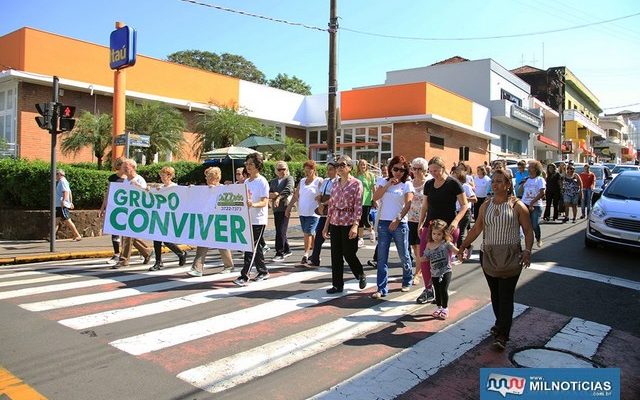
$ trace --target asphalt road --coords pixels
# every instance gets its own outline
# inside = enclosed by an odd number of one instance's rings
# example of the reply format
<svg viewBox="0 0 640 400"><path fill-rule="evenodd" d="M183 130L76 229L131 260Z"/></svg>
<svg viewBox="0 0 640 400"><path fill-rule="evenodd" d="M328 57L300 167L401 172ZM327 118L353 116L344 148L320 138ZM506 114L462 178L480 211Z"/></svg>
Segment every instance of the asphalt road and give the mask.
<svg viewBox="0 0 640 400"><path fill-rule="evenodd" d="M330 270L298 267L301 239L293 239L294 255L284 263L272 264L271 278L239 291L230 282L236 275L223 276L211 274L185 282L184 268L178 269L174 261L164 273L150 276L145 266L134 264L130 270L113 271L101 260L90 259L0 268L0 366L49 399L178 399L227 398L302 399L320 395L326 390L363 374L371 367L438 337L453 348L463 345L452 332L466 320L478 327L486 322L473 322L489 301L488 288L476 260L455 267L451 287L451 318L445 322L432 319L433 305L418 307L414 301L422 288L416 287L409 294L401 293L398 279L391 283L391 292L384 302L368 298L375 290L375 271L366 267L369 286L360 292L353 281L342 296L325 296L324 291L330 284ZM544 246L533 253L533 267L521 275L515 301L527 309L521 322L514 323L523 339L547 323L552 334L551 322L580 318L610 327L609 348L620 334L633 340L640 338L640 325L638 252L616 249L586 249L583 244L585 221L574 224L542 224ZM438 382L437 367L431 377L417 375L408 387L419 397L430 381ZM221 391L215 394L202 390L205 381L221 371L225 372L217 382ZM363 263L373 255L373 246L369 243L358 253ZM361 398L395 398L404 391L365 395ZM392 278L400 277L397 255L392 252ZM471 372L485 366L486 361L471 361ZM474 346L490 346L489 341L479 337ZM220 259L214 251L209 254L210 265ZM637 385L638 372L625 375ZM477 375L474 392L470 391L467 398L477 398ZM329 249L323 250L324 267L329 259ZM538 322L525 325L532 315L538 315ZM465 357L479 347L473 347L457 356ZM240 255L235 253L236 265L240 265ZM254 355L263 357L251 365ZM443 357L438 368L447 366ZM506 356L498 362L510 363ZM234 368L244 372L233 375ZM618 365L625 373L627 365Z"/></svg>

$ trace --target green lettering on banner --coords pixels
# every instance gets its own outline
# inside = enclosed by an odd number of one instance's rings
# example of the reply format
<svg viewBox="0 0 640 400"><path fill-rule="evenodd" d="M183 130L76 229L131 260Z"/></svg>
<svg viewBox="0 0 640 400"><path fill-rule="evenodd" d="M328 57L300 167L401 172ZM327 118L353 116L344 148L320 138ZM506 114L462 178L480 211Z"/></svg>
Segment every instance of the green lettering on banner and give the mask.
<svg viewBox="0 0 640 400"><path fill-rule="evenodd" d="M202 240L206 240L208 236L209 230L212 222L215 216L211 214L209 214L207 219L206 226L205 225L204 220L204 216L201 214L197 214L199 229L200 227L200 236Z"/></svg>
<svg viewBox="0 0 640 400"><path fill-rule="evenodd" d="M154 234L157 227L162 235L168 235L169 216L169 212L164 212L164 220L160 218L160 214L155 210L151 212L151 217L149 231L150 234Z"/></svg>
<svg viewBox="0 0 640 400"><path fill-rule="evenodd" d="M193 239L195 236L195 214L190 213L189 216L189 239Z"/></svg>
<svg viewBox="0 0 640 400"><path fill-rule="evenodd" d="M124 207L118 207L113 209L111 213L109 218L111 226L117 230L118 230L122 231L126 229L126 224L122 224L118 223L117 218L119 214L125 214L125 216L128 212L128 209Z"/></svg>
<svg viewBox="0 0 640 400"><path fill-rule="evenodd" d="M168 204L170 209L174 211L176 210L180 203L179 196L175 193L170 193L168 196Z"/></svg>
<svg viewBox="0 0 640 400"><path fill-rule="evenodd" d="M148 192L142 192L141 198L142 206L146 208L152 208L155 202L155 198L154 195Z"/></svg>
<svg viewBox="0 0 640 400"><path fill-rule="evenodd" d="M125 205L127 201L127 195L126 197L127 192L123 189L117 189L113 196L114 202L114 203L119 206Z"/></svg>
<svg viewBox="0 0 640 400"><path fill-rule="evenodd" d="M171 213L171 218L173 229L174 232L176 237L181 237L189 214L188 213L182 214L179 224L176 220L176 215L175 213Z"/></svg>
<svg viewBox="0 0 640 400"><path fill-rule="evenodd" d="M149 217L146 210L140 209L136 209L131 212L128 219L128 223L131 231L136 233L140 233L146 230L148 226L149 222ZM138 215L142 216L142 223L139 227L135 225L135 219Z"/></svg>
<svg viewBox="0 0 640 400"><path fill-rule="evenodd" d="M156 194L157 209L161 209L162 205L167 203L167 200L165 196L163 195L158 194L157 196Z"/></svg>
<svg viewBox="0 0 640 400"><path fill-rule="evenodd" d="M228 236L226 234L228 227L226 223L227 221L227 215L221 214L223 215L217 215L216 218L214 228L215 226L215 240L219 242L228 242Z"/></svg>
<svg viewBox="0 0 640 400"><path fill-rule="evenodd" d="M238 243L238 241L243 244L247 244L247 240L244 236L245 228L246 230L246 225L245 221L241 216L237 215L230 215L230 224L229 222L231 237L231 243Z"/></svg>
<svg viewBox="0 0 640 400"><path fill-rule="evenodd" d="M133 190L131 190L129 196L129 202L130 206L140 207L139 200L140 196L140 192Z"/></svg>

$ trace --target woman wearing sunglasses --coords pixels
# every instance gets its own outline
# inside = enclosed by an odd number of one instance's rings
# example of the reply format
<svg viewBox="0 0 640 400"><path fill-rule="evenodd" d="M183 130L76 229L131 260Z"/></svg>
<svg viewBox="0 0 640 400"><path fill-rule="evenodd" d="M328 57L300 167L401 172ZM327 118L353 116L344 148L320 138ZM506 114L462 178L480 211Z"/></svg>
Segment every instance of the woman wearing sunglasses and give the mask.
<svg viewBox="0 0 640 400"><path fill-rule="evenodd" d="M410 209L414 194L414 186L408 181L409 173L409 164L403 156L394 156L389 163L388 172L388 178L382 180L373 195L373 200L382 202L379 210L378 231L377 284L378 290L371 297L377 299L387 296L388 290L388 262L389 250L392 240L395 244L403 266L402 291L406 292L410 290L412 283L412 265L409 255L409 231L407 215Z"/></svg>
<svg viewBox="0 0 640 400"><path fill-rule="evenodd" d="M361 263L357 256L358 244L358 227L362 212L362 205L363 187L361 182L351 175L352 161L349 156L342 155L336 163L339 179L332 187L327 218L328 222L323 229L323 236L331 241L332 281L333 287L326 291L330 294L343 292L344 282L344 260L346 260L359 283L360 289L364 289L366 285L366 277Z"/></svg>
<svg viewBox="0 0 640 400"><path fill-rule="evenodd" d="M575 168L573 164L568 164L565 175L562 182L563 199L565 210L565 216L563 223L569 221L569 209L571 209L573 213L572 223L576 223L577 205L580 201L582 190L582 182L579 176L575 171Z"/></svg>

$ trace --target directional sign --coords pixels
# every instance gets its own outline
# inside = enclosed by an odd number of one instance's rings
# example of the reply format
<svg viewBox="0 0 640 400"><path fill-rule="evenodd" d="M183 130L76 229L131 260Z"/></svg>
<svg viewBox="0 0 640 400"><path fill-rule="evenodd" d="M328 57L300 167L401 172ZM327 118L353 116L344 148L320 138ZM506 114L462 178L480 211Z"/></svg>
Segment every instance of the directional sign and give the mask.
<svg viewBox="0 0 640 400"><path fill-rule="evenodd" d="M128 135L129 147L150 147L150 135L143 135L128 133L116 136L115 143L117 146L126 145L127 141L127 137Z"/></svg>

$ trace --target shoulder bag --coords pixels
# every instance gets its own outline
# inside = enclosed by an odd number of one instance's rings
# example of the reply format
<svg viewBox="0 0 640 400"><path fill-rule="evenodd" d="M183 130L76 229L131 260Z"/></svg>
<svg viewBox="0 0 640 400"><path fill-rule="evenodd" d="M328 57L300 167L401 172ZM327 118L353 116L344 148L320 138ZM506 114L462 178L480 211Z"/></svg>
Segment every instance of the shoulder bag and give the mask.
<svg viewBox="0 0 640 400"><path fill-rule="evenodd" d="M323 216L327 216L328 211L328 207L323 203L325 203L330 200L330 195L326 194L327 188L329 186L327 182L321 196L319 206L313 211L318 215Z"/></svg>
<svg viewBox="0 0 640 400"><path fill-rule="evenodd" d="M490 276L496 278L507 278L516 276L520 274L522 269L521 258L522 251L520 242L512 244L507 244L493 245L483 244L482 248L481 265L485 273ZM512 209L517 201L511 205Z"/></svg>

